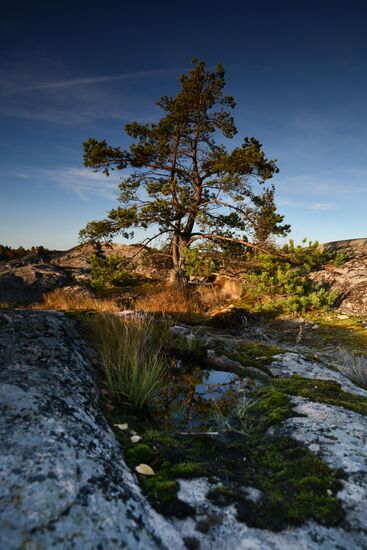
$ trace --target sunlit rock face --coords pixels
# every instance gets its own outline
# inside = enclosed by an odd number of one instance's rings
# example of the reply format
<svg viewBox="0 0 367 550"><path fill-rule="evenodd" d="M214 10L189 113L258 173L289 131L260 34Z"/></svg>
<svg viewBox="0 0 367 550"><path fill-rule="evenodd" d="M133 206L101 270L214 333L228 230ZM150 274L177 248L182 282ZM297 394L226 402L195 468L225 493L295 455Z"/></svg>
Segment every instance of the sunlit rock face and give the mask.
<svg viewBox="0 0 367 550"><path fill-rule="evenodd" d="M336 289L339 293L339 298L337 304L340 310L346 313L360 315L367 315L367 239L352 239L327 243L323 246L328 250L335 250L339 252L348 254L350 258L346 263L340 266L321 270L311 274L311 278L316 282L330 289Z"/></svg>

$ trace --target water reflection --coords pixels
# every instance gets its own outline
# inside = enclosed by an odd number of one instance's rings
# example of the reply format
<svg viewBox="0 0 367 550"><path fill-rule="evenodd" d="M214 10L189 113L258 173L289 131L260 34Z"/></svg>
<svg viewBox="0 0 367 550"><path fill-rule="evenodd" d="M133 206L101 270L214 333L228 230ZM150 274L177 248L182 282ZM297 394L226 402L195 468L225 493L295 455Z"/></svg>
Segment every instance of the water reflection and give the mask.
<svg viewBox="0 0 367 550"><path fill-rule="evenodd" d="M169 375L169 379L160 405L160 415L162 419L163 428L167 431L174 429L194 429L198 431L206 431L213 422L215 417L220 414L227 416L232 414L237 402L238 393L245 385L241 378L231 373L213 370L208 370L177 360L172 362Z"/></svg>

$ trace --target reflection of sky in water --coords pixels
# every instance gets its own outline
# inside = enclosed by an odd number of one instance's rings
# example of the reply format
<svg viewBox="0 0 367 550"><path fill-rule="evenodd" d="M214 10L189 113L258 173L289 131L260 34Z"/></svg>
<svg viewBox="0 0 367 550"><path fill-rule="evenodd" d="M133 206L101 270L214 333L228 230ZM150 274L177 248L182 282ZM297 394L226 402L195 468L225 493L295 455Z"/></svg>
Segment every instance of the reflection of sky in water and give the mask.
<svg viewBox="0 0 367 550"><path fill-rule="evenodd" d="M245 383L235 374L222 371L202 369L198 367L195 368L178 360L171 370L171 382L167 387L167 391L161 402L164 428L166 431L176 427L194 428L201 431L206 430L211 426L215 414L219 411L227 417L232 411L236 404L238 392Z"/></svg>
<svg viewBox="0 0 367 550"><path fill-rule="evenodd" d="M196 385L195 392L205 399L210 399L221 394L229 389L234 389L240 386L239 378L235 374L221 371L210 370L212 371L205 371L203 374L203 383ZM209 386L215 386L213 387L207 387Z"/></svg>

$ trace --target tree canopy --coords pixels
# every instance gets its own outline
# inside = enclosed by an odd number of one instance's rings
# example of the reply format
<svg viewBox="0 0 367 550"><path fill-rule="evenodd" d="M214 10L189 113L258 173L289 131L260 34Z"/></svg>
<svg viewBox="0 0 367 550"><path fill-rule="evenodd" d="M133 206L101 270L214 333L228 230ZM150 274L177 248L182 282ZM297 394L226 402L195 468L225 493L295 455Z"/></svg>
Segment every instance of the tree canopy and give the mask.
<svg viewBox="0 0 367 550"><path fill-rule="evenodd" d="M242 144L230 150L217 141L222 138L233 139L237 131L231 111L235 106L234 97L224 94L225 81L223 67L219 64L214 71L207 69L204 62L194 59L192 69L180 77L180 88L175 97L162 96L156 104L165 112L158 122L147 124L133 122L126 125L125 129L132 142L128 151L91 138L84 142L84 165L103 172L108 177L112 170L122 171L130 169L119 185L118 205L103 220L89 222L80 233L81 239L97 242L112 239L117 233L127 238L133 237L135 228L151 229L147 242L164 235L170 246L174 268L182 271L186 249L196 241L207 239L225 242L237 241L246 246L252 246L265 241L274 235L286 235L291 227L282 223L284 217L277 212L274 200L274 186L267 183L278 171L275 161L267 159L259 141L253 137L245 137Z"/></svg>

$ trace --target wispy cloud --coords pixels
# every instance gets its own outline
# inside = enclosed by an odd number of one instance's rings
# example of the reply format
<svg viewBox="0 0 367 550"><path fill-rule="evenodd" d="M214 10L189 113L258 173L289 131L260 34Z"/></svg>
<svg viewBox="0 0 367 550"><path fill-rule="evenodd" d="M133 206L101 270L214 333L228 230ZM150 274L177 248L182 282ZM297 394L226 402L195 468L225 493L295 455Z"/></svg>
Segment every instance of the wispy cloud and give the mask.
<svg viewBox="0 0 367 550"><path fill-rule="evenodd" d="M325 195L336 195L367 194L367 169L346 168L344 171L340 169L337 176L330 176L320 177L320 175L312 174L302 175L284 178L278 182L278 189L285 193L297 194Z"/></svg>
<svg viewBox="0 0 367 550"><path fill-rule="evenodd" d="M43 179L48 179L56 184L60 187L75 194L82 200L87 201L97 196L103 197L109 199L116 199L117 193L118 177L107 177L102 174L84 168L68 167L59 167L54 169L40 169L36 170L37 174L42 176Z"/></svg>
<svg viewBox="0 0 367 550"><path fill-rule="evenodd" d="M49 90L61 88L65 88L79 86L83 86L118 81L130 81L169 74L176 73L181 69L153 69L151 70L140 71L110 75L103 75L77 78L73 78L32 83L19 85L13 83L5 86L0 94L2 97L19 93L40 90Z"/></svg>
<svg viewBox="0 0 367 550"><path fill-rule="evenodd" d="M285 199L280 199L277 201L279 205L298 208L302 208L310 210L318 210L322 211L333 210L337 209L338 207L335 203L325 202L309 202L297 201Z"/></svg>
<svg viewBox="0 0 367 550"><path fill-rule="evenodd" d="M122 178L113 173L111 176L107 177L101 173L83 167L57 166L53 168L40 168L23 165L14 170L11 166L0 167L0 187L2 183L5 189L13 179L26 180L27 187L30 188L34 185L54 185L66 191L74 194L80 199L84 201L92 200L101 197L113 200L116 200L118 193L118 184ZM128 175L130 171L126 170L124 176Z"/></svg>
<svg viewBox="0 0 367 550"><path fill-rule="evenodd" d="M130 72L120 72L116 74L70 75L69 69L46 58L35 60L31 58L29 60L19 59L0 59L0 116L28 120L36 120L63 125L79 125L93 121L109 119L129 120L133 119L146 121L151 119L156 108L144 95L131 92L124 84L144 79L156 79L166 75L178 73L181 69L161 68Z"/></svg>

